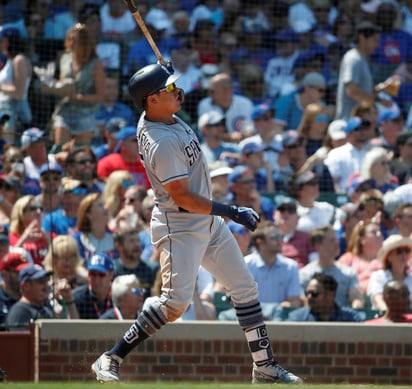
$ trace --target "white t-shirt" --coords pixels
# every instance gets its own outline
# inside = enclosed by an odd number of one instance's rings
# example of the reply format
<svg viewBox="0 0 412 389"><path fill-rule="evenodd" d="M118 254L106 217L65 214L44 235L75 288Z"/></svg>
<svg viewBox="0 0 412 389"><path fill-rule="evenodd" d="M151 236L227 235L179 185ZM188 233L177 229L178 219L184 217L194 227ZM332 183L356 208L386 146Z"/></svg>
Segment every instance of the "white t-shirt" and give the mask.
<svg viewBox="0 0 412 389"><path fill-rule="evenodd" d="M227 130L231 133L234 132L243 132L245 126L251 123L251 116L254 106L251 100L243 96L233 95L232 103L229 108L225 111L219 106L214 104L211 97L206 97L202 99L199 103L198 108L198 117L207 112L213 111L217 111L225 116Z"/></svg>
<svg viewBox="0 0 412 389"><path fill-rule="evenodd" d="M126 10L121 17L117 18L112 17L109 12L109 8L108 4L104 4L100 9L100 11L102 30L103 33L111 33L116 32L114 33L122 34L127 33L133 31L136 27L136 23L131 13Z"/></svg>

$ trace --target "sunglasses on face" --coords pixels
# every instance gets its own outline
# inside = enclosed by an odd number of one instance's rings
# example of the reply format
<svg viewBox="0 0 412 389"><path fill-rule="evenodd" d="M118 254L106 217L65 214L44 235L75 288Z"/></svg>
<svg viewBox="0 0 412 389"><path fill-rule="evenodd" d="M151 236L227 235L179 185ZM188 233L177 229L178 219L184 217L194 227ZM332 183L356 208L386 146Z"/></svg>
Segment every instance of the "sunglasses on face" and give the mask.
<svg viewBox="0 0 412 389"><path fill-rule="evenodd" d="M399 247L394 250L397 255L408 254L410 254L411 250L411 248L409 247Z"/></svg>
<svg viewBox="0 0 412 389"><path fill-rule="evenodd" d="M134 185L134 182L133 181L129 181L125 180L126 181L122 181L121 186L122 188L126 188L130 187Z"/></svg>
<svg viewBox="0 0 412 389"><path fill-rule="evenodd" d="M255 179L246 179L248 180L238 181L238 184L243 184L247 185L252 184L256 182Z"/></svg>
<svg viewBox="0 0 412 389"><path fill-rule="evenodd" d="M363 130L369 130L371 125L371 122L367 120L363 120L360 124L355 130L354 128L354 132L360 131Z"/></svg>
<svg viewBox="0 0 412 389"><path fill-rule="evenodd" d="M91 159L80 159L82 160L75 161L75 163L81 165L92 164L96 163Z"/></svg>
<svg viewBox="0 0 412 389"><path fill-rule="evenodd" d="M310 290L305 292L306 297L308 297L317 298L319 295L320 294L319 291L312 291Z"/></svg>
<svg viewBox="0 0 412 389"><path fill-rule="evenodd" d="M9 191L13 190L13 187L8 184L4 182L0 182L0 190L4 189L5 191Z"/></svg>
<svg viewBox="0 0 412 389"><path fill-rule="evenodd" d="M316 180L311 180L307 182L303 185L315 186L318 185L318 181Z"/></svg>
<svg viewBox="0 0 412 389"><path fill-rule="evenodd" d="M283 213L285 212L290 214L294 214L296 213L296 209L292 207L282 207L278 208L279 212Z"/></svg>
<svg viewBox="0 0 412 389"><path fill-rule="evenodd" d="M296 143L285 147L287 149L293 149L298 148L303 146L303 140L301 140L297 142Z"/></svg>
<svg viewBox="0 0 412 389"><path fill-rule="evenodd" d="M327 91L323 88L322 88L315 86L311 86L311 88L315 89L320 93L324 93Z"/></svg>
<svg viewBox="0 0 412 389"><path fill-rule="evenodd" d="M281 234L276 233L268 237L269 239L274 240L283 240L283 235Z"/></svg>
<svg viewBox="0 0 412 389"><path fill-rule="evenodd" d="M131 290L133 294L137 296L142 295L144 294L144 290L140 288L132 288Z"/></svg>
<svg viewBox="0 0 412 389"><path fill-rule="evenodd" d="M27 207L26 211L31 212L37 212L38 210L42 212L43 210L44 209L40 206L33 205L28 207Z"/></svg>
<svg viewBox="0 0 412 389"><path fill-rule="evenodd" d="M74 195L74 196L87 195L88 193L87 189L85 188L74 188L73 190L69 190L64 192L64 193L68 194L70 193Z"/></svg>
<svg viewBox="0 0 412 389"><path fill-rule="evenodd" d="M260 117L256 120L263 121L267 121L272 120L272 115L264 115Z"/></svg>
<svg viewBox="0 0 412 389"><path fill-rule="evenodd" d="M163 92L170 93L174 92L177 88L176 84L174 83L167 85L166 87L159 90L158 91L159 93L165 91Z"/></svg>
<svg viewBox="0 0 412 389"><path fill-rule="evenodd" d="M128 204L134 203L136 200L135 198L123 198L123 201Z"/></svg>

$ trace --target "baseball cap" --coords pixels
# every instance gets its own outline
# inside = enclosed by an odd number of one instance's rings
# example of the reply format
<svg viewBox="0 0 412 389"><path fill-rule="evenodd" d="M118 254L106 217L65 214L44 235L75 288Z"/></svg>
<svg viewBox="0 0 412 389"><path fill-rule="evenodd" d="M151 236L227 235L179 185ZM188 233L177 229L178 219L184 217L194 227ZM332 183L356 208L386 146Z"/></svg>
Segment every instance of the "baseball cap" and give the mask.
<svg viewBox="0 0 412 389"><path fill-rule="evenodd" d="M44 278L53 274L53 272L44 269L44 268L37 264L31 264L22 268L19 273L19 282L20 284L26 282L30 280L38 280Z"/></svg>
<svg viewBox="0 0 412 389"><path fill-rule="evenodd" d="M159 31L165 30L170 28L172 23L168 16L166 12L160 9L152 8L148 14L145 20L147 25L151 25L154 28Z"/></svg>
<svg viewBox="0 0 412 389"><path fill-rule="evenodd" d="M36 142L40 140L44 137L45 132L39 129L40 128L33 127L24 131L21 137L21 147L24 148L28 147L31 144Z"/></svg>
<svg viewBox="0 0 412 389"><path fill-rule="evenodd" d="M107 121L105 125L105 129L111 134L114 135L118 133L122 128L127 126L127 124L126 120L120 117L113 117Z"/></svg>
<svg viewBox="0 0 412 389"><path fill-rule="evenodd" d="M214 64L205 64L201 66L201 78L200 76L201 87L204 89L209 89L210 83L211 78L215 75L219 73L220 69L218 65Z"/></svg>
<svg viewBox="0 0 412 389"><path fill-rule="evenodd" d="M243 165L239 165L235 166L229 176L229 182L232 183L236 183L245 175L252 172L247 166Z"/></svg>
<svg viewBox="0 0 412 389"><path fill-rule="evenodd" d="M365 21L362 21L356 25L356 31L357 35L362 34L368 37L381 32L381 28L378 26L369 21L363 20Z"/></svg>
<svg viewBox="0 0 412 389"><path fill-rule="evenodd" d="M20 30L18 28L9 26L11 27L3 27L0 32L0 38L6 38L4 37L11 38L20 38L21 36Z"/></svg>
<svg viewBox="0 0 412 389"><path fill-rule="evenodd" d="M285 207L289 207L294 209L295 211L297 208L297 202L293 198L286 196L282 196L277 200L276 201L276 209L279 209Z"/></svg>
<svg viewBox="0 0 412 389"><path fill-rule="evenodd" d="M289 147L294 145L303 138L299 132L295 130L288 130L283 134L282 143L283 147Z"/></svg>
<svg viewBox="0 0 412 389"><path fill-rule="evenodd" d="M21 190L21 183L18 177L14 175L1 174L0 177L0 181L3 181L13 189L19 191Z"/></svg>
<svg viewBox="0 0 412 389"><path fill-rule="evenodd" d="M289 29L284 29L280 31L273 36L273 39L277 41L283 41L281 42L289 41L297 43L298 41L298 36L293 30Z"/></svg>
<svg viewBox="0 0 412 389"><path fill-rule="evenodd" d="M363 125L367 126L366 125L367 122L362 119L362 118L356 116L348 119L346 126L344 128L344 132L347 134L352 132L356 130Z"/></svg>
<svg viewBox="0 0 412 389"><path fill-rule="evenodd" d="M396 144L397 146L402 145L411 145L412 143L412 132L403 132L396 137Z"/></svg>
<svg viewBox="0 0 412 389"><path fill-rule="evenodd" d="M116 140L119 142L123 141L132 137L136 137L136 128L133 126L128 126L121 128L120 131L119 131L116 136Z"/></svg>
<svg viewBox="0 0 412 389"><path fill-rule="evenodd" d="M2 113L4 114L0 114L0 124L4 124L6 122L10 119L10 116L8 114Z"/></svg>
<svg viewBox="0 0 412 389"><path fill-rule="evenodd" d="M58 174L62 176L63 175L63 171L62 167L58 164L54 162L48 162L50 163L46 163L41 166L39 172L41 177L44 174L51 172L57 173Z"/></svg>
<svg viewBox="0 0 412 389"><path fill-rule="evenodd" d="M297 34L304 33L311 31L313 29L313 25L309 20L303 19L297 19L299 20L291 21L291 26L294 32L299 33Z"/></svg>
<svg viewBox="0 0 412 389"><path fill-rule="evenodd" d="M98 271L102 273L106 273L110 271L114 271L114 266L113 262L106 254L102 253L96 253L90 258L88 262L87 269L89 271L94 271L92 270Z"/></svg>
<svg viewBox="0 0 412 389"><path fill-rule="evenodd" d="M210 170L210 177L212 178L220 176L230 175L231 174L233 169L230 167L226 165L219 165L221 166L213 167Z"/></svg>
<svg viewBox="0 0 412 389"><path fill-rule="evenodd" d="M369 181L365 178L359 173L352 173L349 177L346 184L346 194L350 196L363 186L365 189L371 189L372 187L371 182Z"/></svg>
<svg viewBox="0 0 412 389"><path fill-rule="evenodd" d="M345 126L346 128L347 123L345 120L341 119L336 119L329 124L328 129L327 131L330 137L334 140L339 140L344 139L346 138L346 134L344 130Z"/></svg>
<svg viewBox="0 0 412 389"><path fill-rule="evenodd" d="M267 104L263 103L264 104L255 105L252 111L251 116L252 120L254 120L258 119L264 115L266 113L272 111L273 113L274 109L272 108Z"/></svg>
<svg viewBox="0 0 412 389"><path fill-rule="evenodd" d="M4 255L0 260L0 270L9 270L11 269L16 270L20 270L21 265L27 265L28 261L26 257L20 253L10 252Z"/></svg>
<svg viewBox="0 0 412 389"><path fill-rule="evenodd" d="M199 117L198 124L198 128L200 129L206 126L212 126L220 124L223 124L225 118L223 114L217 111L210 111L203 114Z"/></svg>
<svg viewBox="0 0 412 389"><path fill-rule="evenodd" d="M383 121L389 121L398 119L401 115L401 112L397 106L393 106L393 107L385 109L382 109L379 114L378 121L379 126Z"/></svg>
<svg viewBox="0 0 412 389"><path fill-rule="evenodd" d="M322 74L321 74L317 72L308 72L303 78L301 83L302 87L307 86L317 87L324 88L326 87L326 83L325 79Z"/></svg>
<svg viewBox="0 0 412 389"><path fill-rule="evenodd" d="M261 152L265 150L265 146L262 145L251 141L244 144L241 149L241 153L247 155L249 155L255 153Z"/></svg>

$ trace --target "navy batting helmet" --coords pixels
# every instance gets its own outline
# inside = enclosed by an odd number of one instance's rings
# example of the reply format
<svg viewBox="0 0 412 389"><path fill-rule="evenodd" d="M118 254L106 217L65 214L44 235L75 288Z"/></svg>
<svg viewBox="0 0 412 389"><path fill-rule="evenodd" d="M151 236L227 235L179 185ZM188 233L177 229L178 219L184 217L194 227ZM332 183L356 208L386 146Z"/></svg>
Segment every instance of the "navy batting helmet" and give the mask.
<svg viewBox="0 0 412 389"><path fill-rule="evenodd" d="M137 71L130 79L128 85L129 92L135 104L139 108L143 108L143 104L144 98L169 85L175 82L180 76L179 74L174 74L165 66L158 64L152 64L144 67Z"/></svg>

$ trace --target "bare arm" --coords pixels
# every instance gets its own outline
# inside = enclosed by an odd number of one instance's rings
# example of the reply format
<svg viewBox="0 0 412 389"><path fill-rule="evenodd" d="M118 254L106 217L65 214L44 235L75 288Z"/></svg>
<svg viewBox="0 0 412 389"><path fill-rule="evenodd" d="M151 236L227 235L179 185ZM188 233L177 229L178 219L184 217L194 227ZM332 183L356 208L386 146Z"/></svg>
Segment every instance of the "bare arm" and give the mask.
<svg viewBox="0 0 412 389"><path fill-rule="evenodd" d="M387 306L383 298L383 294L381 293L379 294L375 294L377 295L373 296L373 303L377 310L381 311L385 311L387 310Z"/></svg>
<svg viewBox="0 0 412 389"><path fill-rule="evenodd" d="M14 80L13 84L0 84L0 91L1 91L9 96L14 99L22 99L24 96L27 81L31 75L31 66L28 60L25 56L21 55L17 55L14 60L13 64L13 68Z"/></svg>
<svg viewBox="0 0 412 389"><path fill-rule="evenodd" d="M363 101L373 104L375 100L375 96L367 93L358 86L358 84L351 82L350 82L346 84L345 89L346 94L352 99L358 102Z"/></svg>
<svg viewBox="0 0 412 389"><path fill-rule="evenodd" d="M208 199L204 197L190 191L188 187L188 179L181 179L169 183L164 186L172 198L176 205L190 212L201 214L210 214L212 207L212 202Z"/></svg>
<svg viewBox="0 0 412 389"><path fill-rule="evenodd" d="M92 104L96 104L102 102L104 93L105 85L105 76L103 67L100 61L97 61L93 73L95 89L95 93L90 95L84 95L76 93L70 96L71 101L76 101L84 103Z"/></svg>
<svg viewBox="0 0 412 389"><path fill-rule="evenodd" d="M364 298L362 293L359 288L350 288L349 293L349 299L351 303L352 308L363 308L364 306Z"/></svg>

